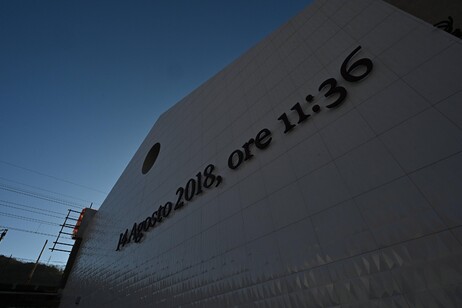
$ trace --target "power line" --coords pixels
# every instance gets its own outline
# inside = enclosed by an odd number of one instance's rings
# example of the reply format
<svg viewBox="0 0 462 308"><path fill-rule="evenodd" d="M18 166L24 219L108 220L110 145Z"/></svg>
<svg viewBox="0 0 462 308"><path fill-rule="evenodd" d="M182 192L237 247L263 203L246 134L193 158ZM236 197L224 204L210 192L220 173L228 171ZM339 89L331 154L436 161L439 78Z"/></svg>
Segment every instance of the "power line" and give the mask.
<svg viewBox="0 0 462 308"><path fill-rule="evenodd" d="M0 189L6 190L18 193L25 194L32 197L37 197L44 198L48 201L52 201L53 202L55 201L59 203L64 203L77 206L84 207L84 205L70 201L62 199L56 198L56 197L43 194L37 192L31 191L21 188L11 186L1 183L0 184Z"/></svg>
<svg viewBox="0 0 462 308"><path fill-rule="evenodd" d="M0 200L0 204L6 204L10 205L10 204L14 205L28 208L42 211L46 211L48 213L52 213L60 215L62 215L64 219L64 217L67 215L64 213L58 212L46 209L43 209L27 205L26 205L19 203L4 200Z"/></svg>
<svg viewBox="0 0 462 308"><path fill-rule="evenodd" d="M6 204L4 204L0 202L0 206L16 209L33 213L37 214L51 217L56 218L64 219L66 217L64 216L60 217L60 216L51 215L46 213L43 213L36 211L31 210L18 207Z"/></svg>
<svg viewBox="0 0 462 308"><path fill-rule="evenodd" d="M13 230L23 232L31 233L39 235L50 236L54 237L57 236L52 234L46 233L38 232L30 230L23 229L11 227L5 226L3 225L0 227L4 228L8 228L6 229Z"/></svg>
<svg viewBox="0 0 462 308"><path fill-rule="evenodd" d="M92 201L87 200L76 197L69 195L61 193L56 192L42 188L35 186L34 186L17 181L12 180L4 178L5 177L0 177L0 179L13 183L22 185L28 187L51 193L61 196L74 199L80 201L88 203L91 203Z"/></svg>
<svg viewBox="0 0 462 308"><path fill-rule="evenodd" d="M65 200L59 199L34 192L28 191L23 189L11 187L0 183L0 189L11 192L24 195L35 198L60 204L80 209L84 208L86 206L72 202L70 202Z"/></svg>
<svg viewBox="0 0 462 308"><path fill-rule="evenodd" d="M0 216L4 216L22 220L27 221L34 222L51 225L60 226L60 224L55 222L52 222L44 220L37 219L25 216L18 215L2 212L0 212Z"/></svg>
<svg viewBox="0 0 462 308"><path fill-rule="evenodd" d="M83 185L64 179L63 179L34 170L27 168L8 162L1 160L0 159L0 163L1 163L20 169L33 173L50 178L80 187L97 192L106 195L109 193Z"/></svg>

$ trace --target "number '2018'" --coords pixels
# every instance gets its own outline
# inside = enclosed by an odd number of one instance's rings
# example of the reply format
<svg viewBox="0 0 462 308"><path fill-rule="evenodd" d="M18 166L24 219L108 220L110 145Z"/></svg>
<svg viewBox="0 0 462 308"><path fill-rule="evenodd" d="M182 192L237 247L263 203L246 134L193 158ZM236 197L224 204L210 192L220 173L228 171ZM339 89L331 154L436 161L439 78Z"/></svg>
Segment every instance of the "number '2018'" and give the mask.
<svg viewBox="0 0 462 308"><path fill-rule="evenodd" d="M179 187L176 192L177 197L178 196L174 209L176 210L184 206L185 202L183 200L190 201L197 195L199 195L203 192L203 188L209 188L216 182L215 187L219 186L222 180L221 176L217 176L213 174L215 167L213 164L209 164L204 170L204 174L200 172L196 174L196 178L189 179L185 187Z"/></svg>

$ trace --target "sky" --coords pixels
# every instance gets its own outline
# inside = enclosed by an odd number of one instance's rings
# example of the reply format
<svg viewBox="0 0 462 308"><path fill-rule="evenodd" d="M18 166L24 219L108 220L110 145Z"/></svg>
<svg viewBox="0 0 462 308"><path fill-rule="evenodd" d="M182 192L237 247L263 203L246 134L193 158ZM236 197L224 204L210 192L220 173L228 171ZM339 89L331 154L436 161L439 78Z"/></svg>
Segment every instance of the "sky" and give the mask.
<svg viewBox="0 0 462 308"><path fill-rule="evenodd" d="M7 227L9 232L0 243L0 254L26 261L35 260L47 239L49 241L40 261L62 267L68 258L68 253L49 250L69 209L79 212L84 206L98 209L156 120L162 113L307 6L311 0L181 1L126 1L0 0L0 229ZM72 244L70 239L60 240Z"/></svg>

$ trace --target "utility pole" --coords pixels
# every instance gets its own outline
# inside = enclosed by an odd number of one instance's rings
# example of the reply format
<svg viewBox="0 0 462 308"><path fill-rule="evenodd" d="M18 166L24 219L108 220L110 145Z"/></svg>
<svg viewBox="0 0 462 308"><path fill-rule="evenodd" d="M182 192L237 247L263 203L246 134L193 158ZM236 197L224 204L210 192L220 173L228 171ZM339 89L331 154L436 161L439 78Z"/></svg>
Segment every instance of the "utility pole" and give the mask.
<svg viewBox="0 0 462 308"><path fill-rule="evenodd" d="M33 268L30 274L29 275L27 282L28 285L30 283L37 266L44 249L45 249L45 248L47 244L48 240L46 240L44 245L41 251Z"/></svg>

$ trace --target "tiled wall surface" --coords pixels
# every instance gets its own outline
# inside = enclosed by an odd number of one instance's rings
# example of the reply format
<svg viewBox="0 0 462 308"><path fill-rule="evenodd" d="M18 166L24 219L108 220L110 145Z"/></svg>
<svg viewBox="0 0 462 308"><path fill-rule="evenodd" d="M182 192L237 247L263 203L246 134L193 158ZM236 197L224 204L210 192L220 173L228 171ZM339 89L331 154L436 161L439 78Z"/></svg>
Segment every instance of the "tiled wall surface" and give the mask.
<svg viewBox="0 0 462 308"><path fill-rule="evenodd" d="M166 112L156 123L97 214L82 246L63 295L62 307L112 307L462 307L462 41L382 1L360 0L317 1ZM175 191L211 163L223 178L221 185L207 190L145 234L141 243L129 243L119 251L115 250L121 232L144 219L167 201L176 202ZM264 128L272 131L272 140L267 149L259 150L252 146L253 157L234 171L227 167L228 156ZM349 61L349 65L362 58L370 58L374 69L360 82L347 82L340 73L342 62L360 44L363 48ZM322 82L333 77L347 92L347 97L337 109L324 107L337 99L337 95L324 97L330 86L317 90ZM286 134L279 116L285 112L292 123L297 124L297 113L290 110L298 101L310 118ZM148 174L142 176L141 167L147 152L156 141L162 144L156 164ZM312 105L304 101L307 94L315 96ZM318 114L310 110L316 103L322 107ZM359 76L365 71L360 69L352 73Z"/></svg>

